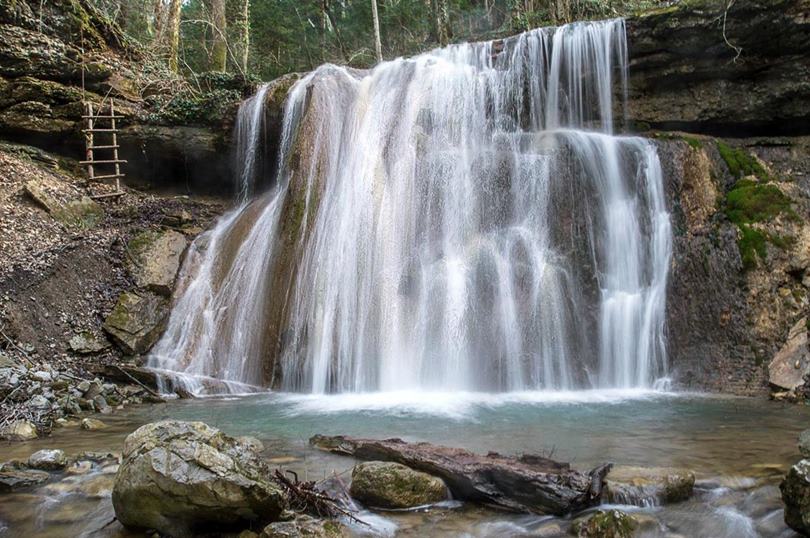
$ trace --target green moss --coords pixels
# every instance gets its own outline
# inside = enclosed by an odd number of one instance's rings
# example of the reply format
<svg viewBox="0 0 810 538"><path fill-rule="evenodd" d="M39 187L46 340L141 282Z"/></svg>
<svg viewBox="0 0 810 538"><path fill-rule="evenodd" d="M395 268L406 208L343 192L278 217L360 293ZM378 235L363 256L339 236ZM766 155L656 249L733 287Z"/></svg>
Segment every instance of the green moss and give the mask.
<svg viewBox="0 0 810 538"><path fill-rule="evenodd" d="M769 242L778 248L785 250L792 250L796 243L796 238L791 235L770 234L769 233L767 237Z"/></svg>
<svg viewBox="0 0 810 538"><path fill-rule="evenodd" d="M165 125L218 125L229 110L238 105L242 98L242 94L239 90L225 89L219 89L207 93L197 94L190 92L183 92L173 95L159 95L150 97L147 101L150 111L145 118L147 122Z"/></svg>
<svg viewBox="0 0 810 538"><path fill-rule="evenodd" d="M631 538L637 525L636 520L629 515L618 510L613 510L607 511L599 510L587 520L577 522L573 525L572 530L575 535L582 538Z"/></svg>
<svg viewBox="0 0 810 538"><path fill-rule="evenodd" d="M698 138L686 135L673 133L663 133L659 132L654 135L656 139L669 140L679 140L683 141L688 144L691 148L697 150L701 149L703 145L702 141Z"/></svg>
<svg viewBox="0 0 810 538"><path fill-rule="evenodd" d="M746 225L739 226L740 234L738 241L738 246L742 261L743 269L747 270L757 267L757 257L764 259L766 255L766 235L758 230Z"/></svg>
<svg viewBox="0 0 810 538"><path fill-rule="evenodd" d="M790 199L785 195L774 184L763 184L747 180L741 180L736 183L732 190L727 193L725 204L725 212L730 221L738 225L769 221L779 215L783 215L792 220L799 218L791 207Z"/></svg>
<svg viewBox="0 0 810 538"><path fill-rule="evenodd" d="M72 200L63 206L56 209L52 212L52 216L57 220L66 226L84 229L92 228L102 221L104 217L104 212L102 207L87 196L77 200Z"/></svg>
<svg viewBox="0 0 810 538"><path fill-rule="evenodd" d="M147 247L153 243L158 238L159 234L157 231L147 230L137 234L131 239L127 245L127 249L134 255L138 255Z"/></svg>
<svg viewBox="0 0 810 538"><path fill-rule="evenodd" d="M728 145L722 141L718 140L717 147L721 157L724 160L731 175L736 178L741 178L747 176L753 176L766 181L771 179L768 173L756 159L742 148L735 148Z"/></svg>

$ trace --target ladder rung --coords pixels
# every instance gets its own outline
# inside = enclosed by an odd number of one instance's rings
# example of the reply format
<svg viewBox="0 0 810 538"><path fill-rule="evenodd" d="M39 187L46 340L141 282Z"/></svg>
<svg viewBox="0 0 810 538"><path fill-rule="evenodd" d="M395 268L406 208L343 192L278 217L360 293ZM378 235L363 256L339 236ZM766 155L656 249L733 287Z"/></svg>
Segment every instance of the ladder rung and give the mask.
<svg viewBox="0 0 810 538"><path fill-rule="evenodd" d="M125 116L117 115L83 115L82 118L85 119L125 119Z"/></svg>
<svg viewBox="0 0 810 538"><path fill-rule="evenodd" d="M124 177L123 173L119 174L104 175L94 176L91 180L107 179Z"/></svg>
<svg viewBox="0 0 810 538"><path fill-rule="evenodd" d="M98 160L80 161L80 164L86 165L89 164L108 164L127 163L127 161L125 160L114 159L112 160Z"/></svg>
<svg viewBox="0 0 810 538"><path fill-rule="evenodd" d="M104 149L115 149L120 147L120 146L116 144L117 145L107 145L93 146L89 146L86 148L87 150Z"/></svg>
<svg viewBox="0 0 810 538"><path fill-rule="evenodd" d="M119 130L117 129L113 129L109 128L105 129L98 129L94 128L92 129L84 129L81 131L86 132L116 132Z"/></svg>
<svg viewBox="0 0 810 538"><path fill-rule="evenodd" d="M91 199L101 199L105 198L121 196L125 194L126 193L122 191L118 191L120 192L117 192L102 194L90 196Z"/></svg>

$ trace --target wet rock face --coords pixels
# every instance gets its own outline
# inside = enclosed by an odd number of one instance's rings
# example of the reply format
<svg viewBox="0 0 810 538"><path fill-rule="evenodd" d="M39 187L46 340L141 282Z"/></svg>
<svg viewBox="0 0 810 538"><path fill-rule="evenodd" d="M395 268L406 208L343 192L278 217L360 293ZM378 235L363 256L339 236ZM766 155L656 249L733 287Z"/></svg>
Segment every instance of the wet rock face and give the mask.
<svg viewBox="0 0 810 538"><path fill-rule="evenodd" d="M125 353L136 355L145 353L155 344L164 328L168 314L168 301L164 298L150 292L126 292L122 293L115 307L104 323L104 329Z"/></svg>
<svg viewBox="0 0 810 538"><path fill-rule="evenodd" d="M113 507L120 522L129 528L152 529L177 537L194 536L196 531L210 532L218 528L229 528L274 522L286 507L283 492L269 480L271 472L250 447L200 422L163 421L143 426L127 437L124 447L123 461L116 475L112 497Z"/></svg>
<svg viewBox="0 0 810 538"><path fill-rule="evenodd" d="M738 0L725 12L723 3L704 0L680 4L627 20L627 31L630 63L629 98L629 116L633 122L647 124L655 128L676 129L720 135L783 134L810 134L810 20L807 16L810 4L807 0ZM725 38L722 24L718 21L725 21Z"/></svg>
<svg viewBox="0 0 810 538"><path fill-rule="evenodd" d="M390 509L401 509L436 503L447 499L447 487L441 479L422 472L415 471L401 464L389 462L365 462L354 467L350 492L353 497L369 506Z"/></svg>
<svg viewBox="0 0 810 538"><path fill-rule="evenodd" d="M690 471L683 469L646 467L614 466L608 477L607 495L608 501L612 503L638 505L642 506L650 504L667 504L686 500L692 496L696 476Z"/></svg>
<svg viewBox="0 0 810 538"><path fill-rule="evenodd" d="M785 504L785 523L794 530L803 535L810 535L810 460L803 459L791 467L787 475L780 485L783 500Z"/></svg>
<svg viewBox="0 0 810 538"><path fill-rule="evenodd" d="M29 488L43 483L48 480L50 476L47 472L22 468L9 464L5 464L0 467L0 493L9 492L21 489Z"/></svg>

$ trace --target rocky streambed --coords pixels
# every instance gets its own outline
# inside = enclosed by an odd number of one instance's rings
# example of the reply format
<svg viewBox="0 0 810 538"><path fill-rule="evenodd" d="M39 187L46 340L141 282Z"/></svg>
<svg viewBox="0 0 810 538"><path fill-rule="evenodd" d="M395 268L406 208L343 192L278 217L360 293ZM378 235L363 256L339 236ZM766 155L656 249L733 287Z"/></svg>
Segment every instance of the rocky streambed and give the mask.
<svg viewBox="0 0 810 538"><path fill-rule="evenodd" d="M108 428L83 431L79 425L61 428L48 438L3 445L0 452L5 463L0 476L12 483L2 495L0 519L8 536L143 536L143 527L157 527L175 535L198 534L194 521L208 521L219 535L304 535L304 528L322 535L419 536L604 536L608 526L623 536L793 536L786 524L779 484L801 456L795 442L809 415L803 408L741 398L710 398L685 395L596 394L494 397L458 395L454 401L437 395L388 395L358 403L346 397L307 397L277 394L174 402L147 406L133 406L103 418ZM599 496L566 510L530 508L521 489L508 487L497 495L497 487L516 483L515 469L543 468L543 477L559 476L558 491L576 489L581 478L605 461L615 464L605 476ZM339 511L317 513L302 497L289 494L289 483L338 501ZM459 476L473 478L474 488L459 487ZM518 496L523 507L509 506L509 495ZM471 493L478 489L497 496L488 499ZM591 493L594 481L584 481L582 491ZM571 466L551 466L550 461L572 461ZM406 438L409 442L383 441L394 435Z"/></svg>

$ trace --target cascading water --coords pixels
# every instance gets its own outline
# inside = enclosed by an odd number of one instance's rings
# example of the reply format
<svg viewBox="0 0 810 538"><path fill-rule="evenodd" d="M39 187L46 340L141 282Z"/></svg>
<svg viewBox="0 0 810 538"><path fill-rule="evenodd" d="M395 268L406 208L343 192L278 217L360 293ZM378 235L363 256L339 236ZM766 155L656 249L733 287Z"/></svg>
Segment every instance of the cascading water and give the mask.
<svg viewBox="0 0 810 538"><path fill-rule="evenodd" d="M169 327L150 358L150 365L187 374L312 393L412 389L501 391L598 387L647 387L666 372L664 312L672 237L655 146L641 138L613 136L615 94L625 91L627 59L623 20L615 20L535 30L505 41L457 45L412 58L383 63L367 73L326 64L294 85L286 103L278 179L272 190L226 216L195 243L185 265ZM262 116L243 112L240 123Z"/></svg>

